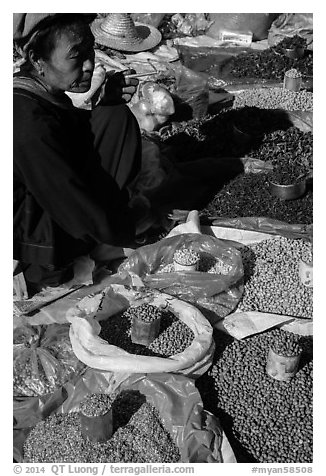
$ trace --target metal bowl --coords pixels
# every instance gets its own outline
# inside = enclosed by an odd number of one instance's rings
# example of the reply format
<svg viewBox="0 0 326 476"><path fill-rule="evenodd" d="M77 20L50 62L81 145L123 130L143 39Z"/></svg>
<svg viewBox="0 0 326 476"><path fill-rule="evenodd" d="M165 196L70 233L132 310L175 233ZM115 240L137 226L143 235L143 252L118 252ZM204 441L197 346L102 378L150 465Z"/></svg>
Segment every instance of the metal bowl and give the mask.
<svg viewBox="0 0 326 476"><path fill-rule="evenodd" d="M292 48L283 48L283 51L284 55L292 59L298 59L304 56L305 50L305 48L303 47L296 47Z"/></svg>
<svg viewBox="0 0 326 476"><path fill-rule="evenodd" d="M291 184L285 185L278 184L270 181L269 185L270 193L275 196L283 200L293 200L301 197L305 193L306 189L306 179L304 179L299 182Z"/></svg>

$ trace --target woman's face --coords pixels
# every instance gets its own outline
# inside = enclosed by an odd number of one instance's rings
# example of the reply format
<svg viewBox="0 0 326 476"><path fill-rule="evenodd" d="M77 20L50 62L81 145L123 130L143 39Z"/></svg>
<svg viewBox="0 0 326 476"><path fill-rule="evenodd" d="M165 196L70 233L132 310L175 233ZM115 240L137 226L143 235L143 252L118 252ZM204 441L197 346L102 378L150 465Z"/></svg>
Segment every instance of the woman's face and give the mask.
<svg viewBox="0 0 326 476"><path fill-rule="evenodd" d="M63 32L56 39L54 48L48 60L42 59L40 61L43 73L43 80L52 92L62 92L66 91L76 93L83 93L90 89L94 66L94 37L88 25L78 35L69 31Z"/></svg>

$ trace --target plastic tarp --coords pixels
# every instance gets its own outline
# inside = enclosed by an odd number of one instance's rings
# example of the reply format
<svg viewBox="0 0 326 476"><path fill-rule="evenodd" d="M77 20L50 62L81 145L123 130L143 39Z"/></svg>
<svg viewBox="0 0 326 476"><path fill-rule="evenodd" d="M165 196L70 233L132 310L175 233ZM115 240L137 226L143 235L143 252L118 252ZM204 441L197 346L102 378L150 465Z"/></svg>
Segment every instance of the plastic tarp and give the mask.
<svg viewBox="0 0 326 476"><path fill-rule="evenodd" d="M55 413L66 413L78 410L79 404L88 393L110 393L116 390L137 390L146 396L147 401L158 409L164 427L169 431L180 451L182 463L236 463L235 456L217 418L203 409L203 404L199 393L192 380L180 375L172 374L154 374L147 376L138 374L130 377L121 384L114 381L110 375L88 369L86 373L76 381L69 383L55 395L44 401L36 398L23 400L14 402L14 417L16 422L14 426L14 457L17 462L23 462L23 444L29 432L36 423Z"/></svg>
<svg viewBox="0 0 326 476"><path fill-rule="evenodd" d="M79 359L90 367L126 376L136 373L179 372L194 378L199 376L206 372L211 364L215 346L212 337L212 328L210 324L200 311L190 304L163 293L143 287L134 287L119 285L112 285L107 288L97 295L86 298L67 312L67 320L71 322L70 333L70 338L73 350ZM133 304L141 304L146 302L159 307L166 307L194 332L194 338L191 344L182 352L167 358L143 356L132 354L116 346L109 344L99 336L101 329L100 322L126 309Z"/></svg>
<svg viewBox="0 0 326 476"><path fill-rule="evenodd" d="M222 317L228 314L234 309L242 295L242 287L243 269L241 255L235 248L214 237L195 233L185 233L163 239L156 243L139 248L124 261L118 269L119 274L130 273L138 275L146 286L154 289L158 289L178 298L214 312L217 316ZM173 256L176 250L182 247L192 247L196 252L209 254L230 267L228 274L218 274L194 271L190 272L158 272L161 267L173 262Z"/></svg>

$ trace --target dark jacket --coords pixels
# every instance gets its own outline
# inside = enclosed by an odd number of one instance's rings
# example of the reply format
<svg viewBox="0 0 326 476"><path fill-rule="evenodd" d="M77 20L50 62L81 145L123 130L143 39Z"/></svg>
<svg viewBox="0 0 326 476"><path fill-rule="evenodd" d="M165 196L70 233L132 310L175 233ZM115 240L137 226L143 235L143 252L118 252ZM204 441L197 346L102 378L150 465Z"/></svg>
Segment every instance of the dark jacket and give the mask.
<svg viewBox="0 0 326 476"><path fill-rule="evenodd" d="M13 129L14 153L14 259L27 263L64 265L71 262L76 256L88 252L96 243L104 243L122 246L130 243L134 235L134 224L127 206L128 196L126 191L122 192L116 183L102 168L94 150L88 112L74 108L62 108L29 91L14 88L14 125Z"/></svg>

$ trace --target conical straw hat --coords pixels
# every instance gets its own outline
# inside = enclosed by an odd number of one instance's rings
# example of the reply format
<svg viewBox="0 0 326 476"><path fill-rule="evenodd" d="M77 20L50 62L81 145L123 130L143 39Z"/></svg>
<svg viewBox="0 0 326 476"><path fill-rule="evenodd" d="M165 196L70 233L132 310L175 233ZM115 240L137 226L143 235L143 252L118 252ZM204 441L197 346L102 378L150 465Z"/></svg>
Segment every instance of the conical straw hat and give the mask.
<svg viewBox="0 0 326 476"><path fill-rule="evenodd" d="M129 13L110 13L104 19L94 20L91 27L96 42L100 44L119 51L123 51L138 52L147 50L153 48L160 42L162 37L160 32L153 26L140 23L135 23Z"/></svg>

